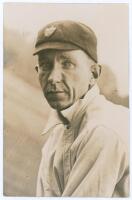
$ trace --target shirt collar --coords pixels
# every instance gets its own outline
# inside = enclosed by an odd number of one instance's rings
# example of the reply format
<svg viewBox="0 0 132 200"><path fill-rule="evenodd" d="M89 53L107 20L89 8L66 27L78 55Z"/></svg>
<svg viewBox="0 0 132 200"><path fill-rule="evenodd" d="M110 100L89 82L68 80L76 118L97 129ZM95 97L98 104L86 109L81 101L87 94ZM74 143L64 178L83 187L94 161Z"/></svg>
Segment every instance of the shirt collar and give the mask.
<svg viewBox="0 0 132 200"><path fill-rule="evenodd" d="M69 108L62 111L61 112L64 117L68 119L68 120L70 123L80 111L86 106L88 106L88 105L94 97L98 94L99 94L99 86L98 88L97 84L95 85L88 91L84 97L85 98L80 99L77 101L70 107Z"/></svg>
<svg viewBox="0 0 132 200"><path fill-rule="evenodd" d="M95 98L99 93L99 88L97 84L95 85L88 91L84 97L84 98L78 100L70 107L62 111L61 112L61 113L68 121L72 123L73 119L74 121L79 114L80 116L82 112L83 113L87 106L90 104L94 97ZM42 133L42 134L46 134L50 130L56 126L60 124L64 124L63 123L58 116L57 112L55 112L57 111L52 109L51 114L48 120L47 124Z"/></svg>

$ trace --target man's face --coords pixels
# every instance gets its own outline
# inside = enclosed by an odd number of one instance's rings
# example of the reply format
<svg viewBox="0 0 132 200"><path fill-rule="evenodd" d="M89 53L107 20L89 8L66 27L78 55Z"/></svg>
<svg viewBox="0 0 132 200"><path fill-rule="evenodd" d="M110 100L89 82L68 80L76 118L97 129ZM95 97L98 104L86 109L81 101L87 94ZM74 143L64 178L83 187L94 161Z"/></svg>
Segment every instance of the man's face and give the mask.
<svg viewBox="0 0 132 200"><path fill-rule="evenodd" d="M62 110L67 108L71 106L76 101L85 95L88 90L91 77L91 68L90 68L93 63L93 61L89 58L87 54L81 50L72 50L68 51L56 50L47 50L42 52L38 54L39 68L38 70L39 74L39 79L44 95L51 107L58 110Z"/></svg>

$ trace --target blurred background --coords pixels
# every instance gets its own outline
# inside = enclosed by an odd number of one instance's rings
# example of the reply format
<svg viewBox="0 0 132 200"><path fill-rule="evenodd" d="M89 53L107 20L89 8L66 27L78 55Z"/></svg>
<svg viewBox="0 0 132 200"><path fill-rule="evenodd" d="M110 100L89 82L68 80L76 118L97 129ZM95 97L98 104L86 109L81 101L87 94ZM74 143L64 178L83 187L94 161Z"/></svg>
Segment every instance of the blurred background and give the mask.
<svg viewBox="0 0 132 200"><path fill-rule="evenodd" d="M46 140L41 134L50 113L50 108L44 98L40 88L37 75L34 68L37 63L37 58L32 56L34 49L35 40L39 29L40 29L48 23L57 20L70 19L83 22L90 26L96 34L98 39L98 51L99 63L102 64L102 73L98 83L102 93L110 100L115 103L128 107L129 103L128 92L128 72L128 4L60 4L32 3L5 3L4 6L4 86L4 166L3 170L4 176L4 195L9 196L35 196L36 182L38 169L41 157L41 149Z"/></svg>

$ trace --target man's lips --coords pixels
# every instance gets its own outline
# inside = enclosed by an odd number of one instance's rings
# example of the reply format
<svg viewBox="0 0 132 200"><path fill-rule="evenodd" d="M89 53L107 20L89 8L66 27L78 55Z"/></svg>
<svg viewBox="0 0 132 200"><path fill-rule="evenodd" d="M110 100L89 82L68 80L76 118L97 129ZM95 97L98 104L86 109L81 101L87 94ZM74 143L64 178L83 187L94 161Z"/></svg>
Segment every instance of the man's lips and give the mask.
<svg viewBox="0 0 132 200"><path fill-rule="evenodd" d="M45 95L50 96L51 95L55 96L60 95L64 93L64 91L49 91L45 93L47 94Z"/></svg>
<svg viewBox="0 0 132 200"><path fill-rule="evenodd" d="M64 93L64 91L50 91L46 92L46 94L55 94Z"/></svg>
<svg viewBox="0 0 132 200"><path fill-rule="evenodd" d="M49 100L54 101L62 100L64 98L65 94L65 92L63 91L49 91L51 92L47 92L46 95Z"/></svg>

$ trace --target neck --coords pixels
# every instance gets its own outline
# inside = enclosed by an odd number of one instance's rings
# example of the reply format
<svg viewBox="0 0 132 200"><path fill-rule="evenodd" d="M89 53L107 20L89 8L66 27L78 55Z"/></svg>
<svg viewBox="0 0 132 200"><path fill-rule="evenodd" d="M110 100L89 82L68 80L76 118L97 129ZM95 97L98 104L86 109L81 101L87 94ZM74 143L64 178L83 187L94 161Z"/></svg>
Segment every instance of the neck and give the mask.
<svg viewBox="0 0 132 200"><path fill-rule="evenodd" d="M57 110L57 112L58 116L63 123L64 125L68 125L69 123L68 119L65 118L60 111Z"/></svg>

